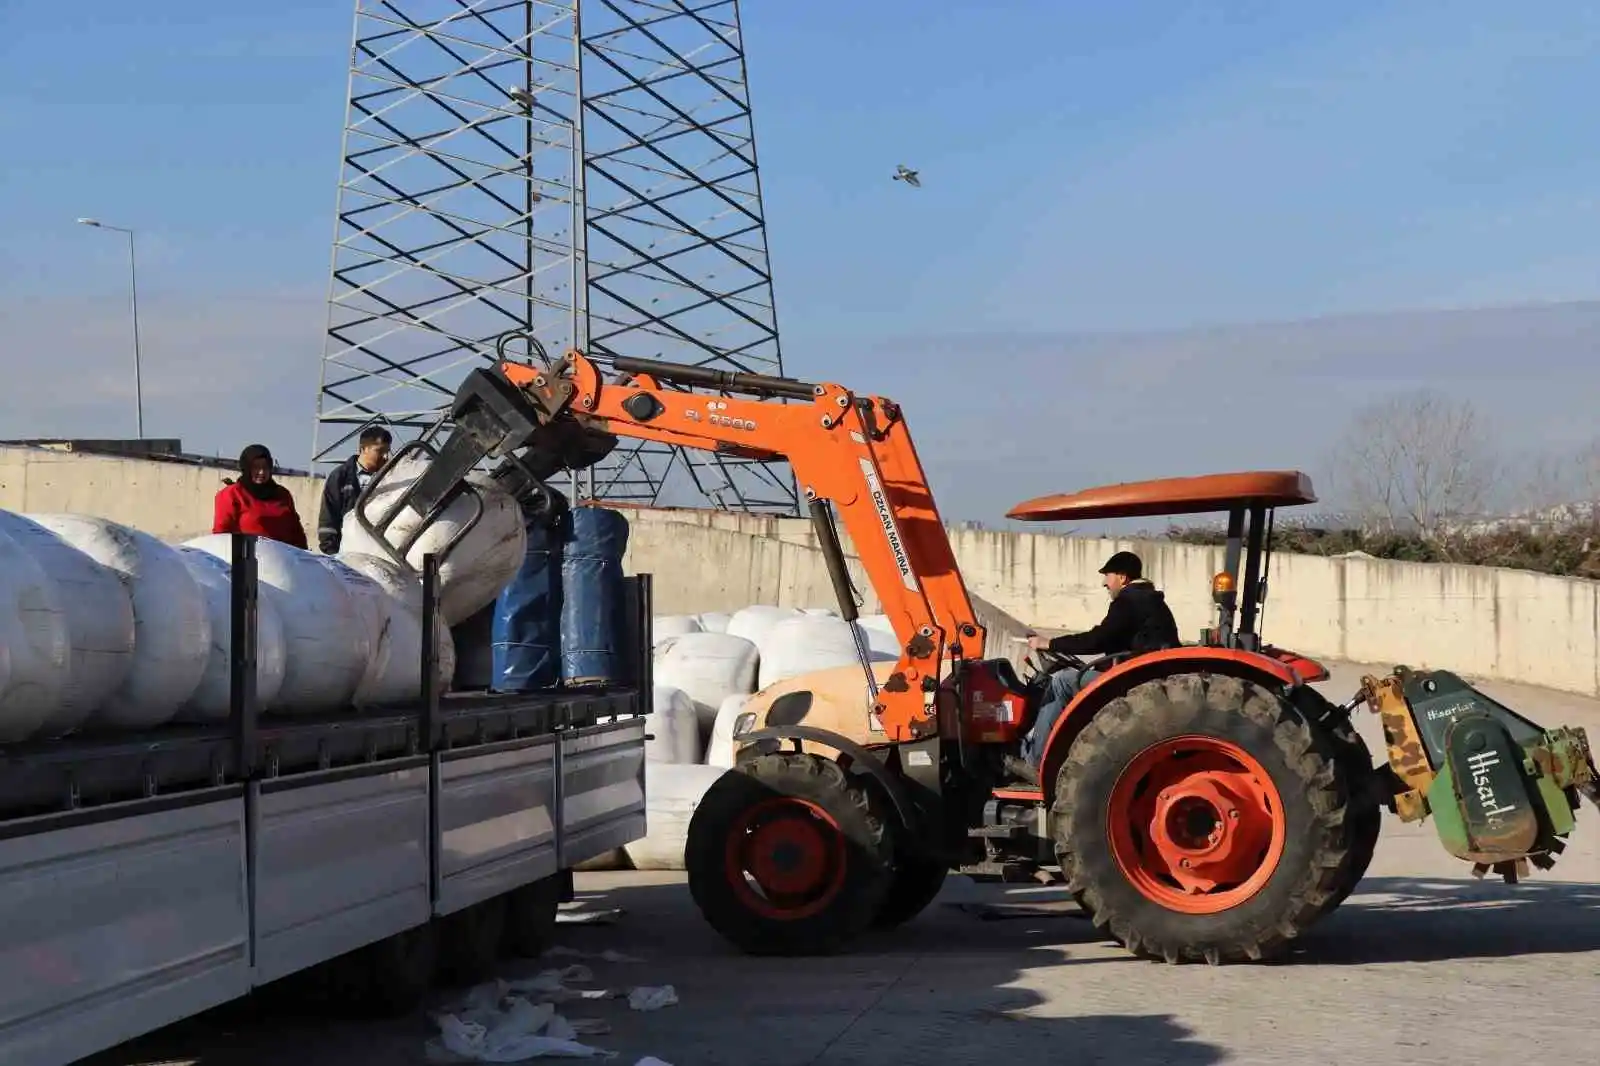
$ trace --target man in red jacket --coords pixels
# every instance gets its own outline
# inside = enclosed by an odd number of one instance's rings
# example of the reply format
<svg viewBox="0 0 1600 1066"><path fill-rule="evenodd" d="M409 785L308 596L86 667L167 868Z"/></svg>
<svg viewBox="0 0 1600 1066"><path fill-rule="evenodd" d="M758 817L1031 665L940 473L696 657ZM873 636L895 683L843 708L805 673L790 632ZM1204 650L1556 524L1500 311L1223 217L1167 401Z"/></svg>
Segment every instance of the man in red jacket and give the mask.
<svg viewBox="0 0 1600 1066"><path fill-rule="evenodd" d="M213 533L242 533L273 539L301 549L308 549L307 538L291 492L273 479L273 460L270 452L264 445L252 444L244 449L239 458L240 479L224 486L215 496Z"/></svg>

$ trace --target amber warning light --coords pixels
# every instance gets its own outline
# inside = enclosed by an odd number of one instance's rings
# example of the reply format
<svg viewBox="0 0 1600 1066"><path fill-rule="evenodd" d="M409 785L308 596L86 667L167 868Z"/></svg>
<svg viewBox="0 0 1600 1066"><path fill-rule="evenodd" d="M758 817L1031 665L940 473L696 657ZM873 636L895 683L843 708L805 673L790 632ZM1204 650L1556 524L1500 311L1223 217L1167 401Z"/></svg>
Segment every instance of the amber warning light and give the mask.
<svg viewBox="0 0 1600 1066"><path fill-rule="evenodd" d="M1215 575L1212 582L1212 589L1214 600L1220 602L1235 591L1235 579L1233 574L1228 572L1222 572Z"/></svg>

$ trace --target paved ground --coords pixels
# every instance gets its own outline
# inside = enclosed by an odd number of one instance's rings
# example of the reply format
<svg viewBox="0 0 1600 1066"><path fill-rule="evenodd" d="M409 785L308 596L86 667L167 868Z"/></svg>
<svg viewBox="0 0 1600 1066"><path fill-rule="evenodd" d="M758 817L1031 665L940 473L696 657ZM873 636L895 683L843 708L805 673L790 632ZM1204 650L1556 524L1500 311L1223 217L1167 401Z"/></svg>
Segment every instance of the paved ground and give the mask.
<svg viewBox="0 0 1600 1066"><path fill-rule="evenodd" d="M614 1062L630 1066L649 1054L674 1066L853 1066L857 1064L1105 1064L1431 1063L1513 1059L1534 1063L1592 1060L1600 982L1600 818L1586 805L1575 842L1549 876L1518 886L1476 883L1435 845L1430 832L1389 823L1369 878L1345 906L1310 935L1287 965L1268 967L1171 967L1134 961L1101 941L1055 890L987 888L955 878L936 905L915 922L838 960L765 961L736 956L702 923L677 874L596 874L580 877L580 908L621 907L615 925L562 926L564 945L586 952L622 951L640 962L591 962L595 987L673 984L681 1002L653 1013L632 1012L621 1000L565 1009L567 1016L605 1018L613 1031L591 1041L620 1053ZM97 1066L180 1063L201 1066L395 1066L424 1062L427 1019L377 1025L331 1024L248 1006L220 1011L93 1060ZM1546 724L1582 725L1600 737L1600 704L1535 690L1486 683L1489 693ZM974 900L1016 904L1007 917L985 919L959 907ZM1354 691L1361 668L1341 667L1326 687L1339 699ZM1375 723L1362 722L1369 743L1379 750Z"/></svg>

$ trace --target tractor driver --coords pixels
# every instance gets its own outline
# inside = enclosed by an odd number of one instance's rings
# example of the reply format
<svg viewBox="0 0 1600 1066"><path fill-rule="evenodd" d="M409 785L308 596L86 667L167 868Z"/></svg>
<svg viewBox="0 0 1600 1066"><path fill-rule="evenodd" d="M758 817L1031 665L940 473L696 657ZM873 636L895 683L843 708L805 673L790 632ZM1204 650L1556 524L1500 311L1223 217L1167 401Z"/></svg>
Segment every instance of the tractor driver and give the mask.
<svg viewBox="0 0 1600 1066"><path fill-rule="evenodd" d="M1142 576L1142 561L1130 551L1116 551L1099 571L1111 601L1105 618L1090 631L1047 639L1032 634L1027 640L1031 650L1047 649L1058 654L1101 656L1119 653L1138 654L1181 645L1177 624L1162 592ZM1008 770L1037 785L1043 750L1054 724L1074 694L1095 677L1098 671L1065 666L1050 675L1049 690L1022 745L1022 759L1008 759Z"/></svg>

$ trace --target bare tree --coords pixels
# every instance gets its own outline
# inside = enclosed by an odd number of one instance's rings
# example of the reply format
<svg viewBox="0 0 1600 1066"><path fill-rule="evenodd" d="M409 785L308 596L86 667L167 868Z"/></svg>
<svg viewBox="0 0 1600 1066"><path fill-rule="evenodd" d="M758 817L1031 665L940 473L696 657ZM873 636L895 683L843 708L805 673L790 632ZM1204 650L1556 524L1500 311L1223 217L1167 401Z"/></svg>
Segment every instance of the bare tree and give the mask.
<svg viewBox="0 0 1600 1066"><path fill-rule="evenodd" d="M1497 465L1488 428L1476 409L1467 401L1455 401L1433 390L1421 389L1394 396L1357 411L1337 448L1333 462L1335 487L1364 520L1391 532L1414 531L1427 538L1437 534L1444 523L1480 513L1495 483Z"/></svg>

